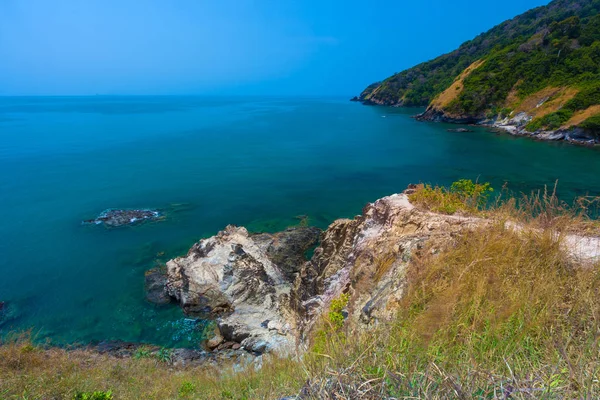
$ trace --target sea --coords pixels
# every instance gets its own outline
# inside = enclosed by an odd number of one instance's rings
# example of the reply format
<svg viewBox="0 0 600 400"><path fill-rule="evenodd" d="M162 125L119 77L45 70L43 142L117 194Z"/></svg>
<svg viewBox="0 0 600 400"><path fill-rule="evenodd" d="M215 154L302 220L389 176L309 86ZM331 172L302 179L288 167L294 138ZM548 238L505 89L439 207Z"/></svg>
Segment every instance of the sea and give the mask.
<svg viewBox="0 0 600 400"><path fill-rule="evenodd" d="M344 98L242 97L178 97L92 96L88 97L0 97L0 302L5 302L4 320L0 320L0 338L25 333L37 341L60 345L88 344L108 340L145 342L167 347L198 347L205 322L187 318L177 305L156 306L145 301L144 276L146 270L164 265L169 259L185 254L194 242L213 235L229 224L246 226L250 232L275 232L297 224L306 215L310 224L325 228L337 218L359 215L364 205L386 195L403 191L410 182L445 185L462 178L490 182L498 191L502 186L520 194L558 185L558 194L566 202L583 195L600 195L600 152L596 149L555 142L540 142L472 127L472 132L447 132L451 125L419 122L412 118L420 109L364 106ZM162 221L117 228L81 223L109 209L159 209L167 217Z"/></svg>

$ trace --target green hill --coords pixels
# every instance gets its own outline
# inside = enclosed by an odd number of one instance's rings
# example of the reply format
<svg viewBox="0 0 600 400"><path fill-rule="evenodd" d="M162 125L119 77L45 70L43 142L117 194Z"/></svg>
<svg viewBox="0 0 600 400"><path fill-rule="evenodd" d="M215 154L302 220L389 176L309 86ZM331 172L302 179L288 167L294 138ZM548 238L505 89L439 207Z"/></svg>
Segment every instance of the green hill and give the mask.
<svg viewBox="0 0 600 400"><path fill-rule="evenodd" d="M555 0L546 6L533 9L499 25L460 46L457 50L394 75L365 89L358 98L365 104L401 106L429 106L425 119L458 122L480 122L487 119L512 116L522 112L527 114L526 129L530 131L553 130L561 128L580 127L599 134L600 121L600 0Z"/></svg>

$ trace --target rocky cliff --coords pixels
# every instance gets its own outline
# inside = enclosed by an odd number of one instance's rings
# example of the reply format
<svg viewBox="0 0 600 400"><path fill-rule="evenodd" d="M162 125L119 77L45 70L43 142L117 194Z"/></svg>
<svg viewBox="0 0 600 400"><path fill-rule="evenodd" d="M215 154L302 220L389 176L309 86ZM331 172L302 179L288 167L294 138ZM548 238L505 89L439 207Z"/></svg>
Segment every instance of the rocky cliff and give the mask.
<svg viewBox="0 0 600 400"><path fill-rule="evenodd" d="M405 271L413 253L427 242L445 243L458 233L482 223L480 219L436 214L416 209L409 201L407 193L402 193L383 198L365 207L362 214L353 219L341 219L334 222L321 236L319 245L310 261L303 261L298 257L315 242L317 231L313 228L296 228L275 234L250 235L244 228L229 226L215 236L201 241L192 247L186 256L169 261L167 265L168 291L181 305L187 314L215 318L218 329L209 346L213 348L222 343L232 343L228 347L241 348L256 354L267 352L288 355L305 348L311 331L331 302L345 292L350 297L345 315L358 326L368 326L391 318L402 296L405 283Z"/></svg>
<svg viewBox="0 0 600 400"><path fill-rule="evenodd" d="M309 344L311 333L328 311L330 304L344 294L349 300L343 312L348 328L362 330L392 319L399 307L407 282L406 269L416 253L425 248L433 252L446 247L460 236L495 222L482 218L434 213L414 206L408 199L413 189L409 188L405 193L388 196L366 205L361 214L353 219L337 219L322 234L315 228L293 228L274 234L251 235L242 227L229 226L213 237L201 241L194 245L186 256L169 261L167 267L167 292L180 303L187 314L215 319L217 327L214 337L209 340L208 348L241 349L257 355L270 352L285 356L301 353ZM560 238L565 251L580 265L597 262L600 258L600 239L569 235ZM303 255L320 237L320 242L311 259L305 262ZM506 229L520 232L526 229L517 223L506 222ZM527 234L537 233L528 229Z"/></svg>

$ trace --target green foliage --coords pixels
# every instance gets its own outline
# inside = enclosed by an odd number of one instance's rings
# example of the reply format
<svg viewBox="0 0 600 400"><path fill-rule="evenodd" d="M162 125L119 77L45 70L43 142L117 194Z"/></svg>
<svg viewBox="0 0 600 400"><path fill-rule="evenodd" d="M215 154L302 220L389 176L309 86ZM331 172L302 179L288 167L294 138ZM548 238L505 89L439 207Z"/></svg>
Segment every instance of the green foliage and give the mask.
<svg viewBox="0 0 600 400"><path fill-rule="evenodd" d="M596 115L589 118L582 123L581 126L583 128L590 131L595 134L600 136L600 115Z"/></svg>
<svg viewBox="0 0 600 400"><path fill-rule="evenodd" d="M343 314L343 309L347 306L350 296L346 293L342 293L339 297L332 300L330 304L328 313L320 328L315 331L312 346L312 351L316 353L324 353L329 343L333 340L337 342L345 342L345 335L341 330L344 324L345 318Z"/></svg>
<svg viewBox="0 0 600 400"><path fill-rule="evenodd" d="M575 97L567 102L562 109L547 115L541 118L538 118L530 122L526 127L531 132L544 128L545 129L556 129L560 127L570 119L576 111L584 110L593 105L600 104L600 83L590 83L583 88Z"/></svg>
<svg viewBox="0 0 600 400"><path fill-rule="evenodd" d="M501 110L500 114L506 116L508 110L503 109L509 92L518 84L518 95L522 98L548 86L574 85L584 87L600 80L600 0L554 0L547 6L534 9L501 24L461 46L454 51L395 75L376 85L371 85L360 95L363 100L374 100L388 104L402 104L408 106L426 106L437 95L449 87L466 68L477 60L484 59L485 63L474 71L463 81L463 89L457 98L446 109L454 114L482 118ZM550 122L555 126L558 120L555 116Z"/></svg>
<svg viewBox="0 0 600 400"><path fill-rule="evenodd" d="M423 185L418 185L417 189L409 196L410 200L415 204L424 206L434 211L446 214L453 214L459 211L466 212L476 212L480 209L485 206L491 193L493 193L493 189L489 183L476 183L471 180L466 179L462 179L453 183L450 188L441 187L437 186L433 187L429 184Z"/></svg>
<svg viewBox="0 0 600 400"><path fill-rule="evenodd" d="M74 400L111 400L113 399L113 395L111 391L95 391L93 392L82 392L78 393L74 396Z"/></svg>
<svg viewBox="0 0 600 400"><path fill-rule="evenodd" d="M161 362L166 363L170 363L172 360L172 350L167 348L162 347L155 355L156 359Z"/></svg>
<svg viewBox="0 0 600 400"><path fill-rule="evenodd" d="M195 386L192 382L186 381L181 384L181 385L178 390L178 394L179 396L184 398L193 395L196 390L196 384Z"/></svg>
<svg viewBox="0 0 600 400"><path fill-rule="evenodd" d="M451 184L450 192L457 194L464 202L475 201L476 205L480 206L486 203L489 196L494 190L488 182L480 184L468 179L461 179Z"/></svg>
<svg viewBox="0 0 600 400"><path fill-rule="evenodd" d="M342 328L344 321L344 316L342 312L347 305L349 300L349 294L342 294L337 298L332 300L329 309L328 318L333 330L336 331Z"/></svg>
<svg viewBox="0 0 600 400"><path fill-rule="evenodd" d="M142 347L137 348L133 355L135 359L137 359L150 358L152 355L151 350L149 347L145 346L140 346Z"/></svg>

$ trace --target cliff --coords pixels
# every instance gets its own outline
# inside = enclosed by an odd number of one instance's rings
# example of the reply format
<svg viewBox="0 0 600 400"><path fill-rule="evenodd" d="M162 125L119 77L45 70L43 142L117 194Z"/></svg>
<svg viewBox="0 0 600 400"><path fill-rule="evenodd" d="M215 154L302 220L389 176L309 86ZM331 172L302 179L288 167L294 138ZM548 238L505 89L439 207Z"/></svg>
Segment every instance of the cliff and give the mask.
<svg viewBox="0 0 600 400"><path fill-rule="evenodd" d="M282 356L304 353L310 346L314 335L333 304L343 297L343 321L354 329L360 330L391 322L396 316L407 287L407 268L420 249L427 248L431 251L444 248L458 237L494 224L493 219L464 215L449 215L417 207L409 201L414 188L409 188L406 192L385 197L365 206L362 214L352 219L337 219L321 236L320 243L311 259L304 262L298 256L316 240L314 228L291 228L282 233L251 235L243 228L230 226L215 236L198 242L185 257L172 260L167 264L168 290L188 314L216 318L217 331L209 346L215 348L223 342L256 355L272 352ZM600 258L600 239L571 235L560 237L566 253L579 264L593 263ZM278 247L279 258L273 258L273 243L277 243L282 234L289 238L303 238L290 247ZM515 222L505 222L506 231L531 231Z"/></svg>

